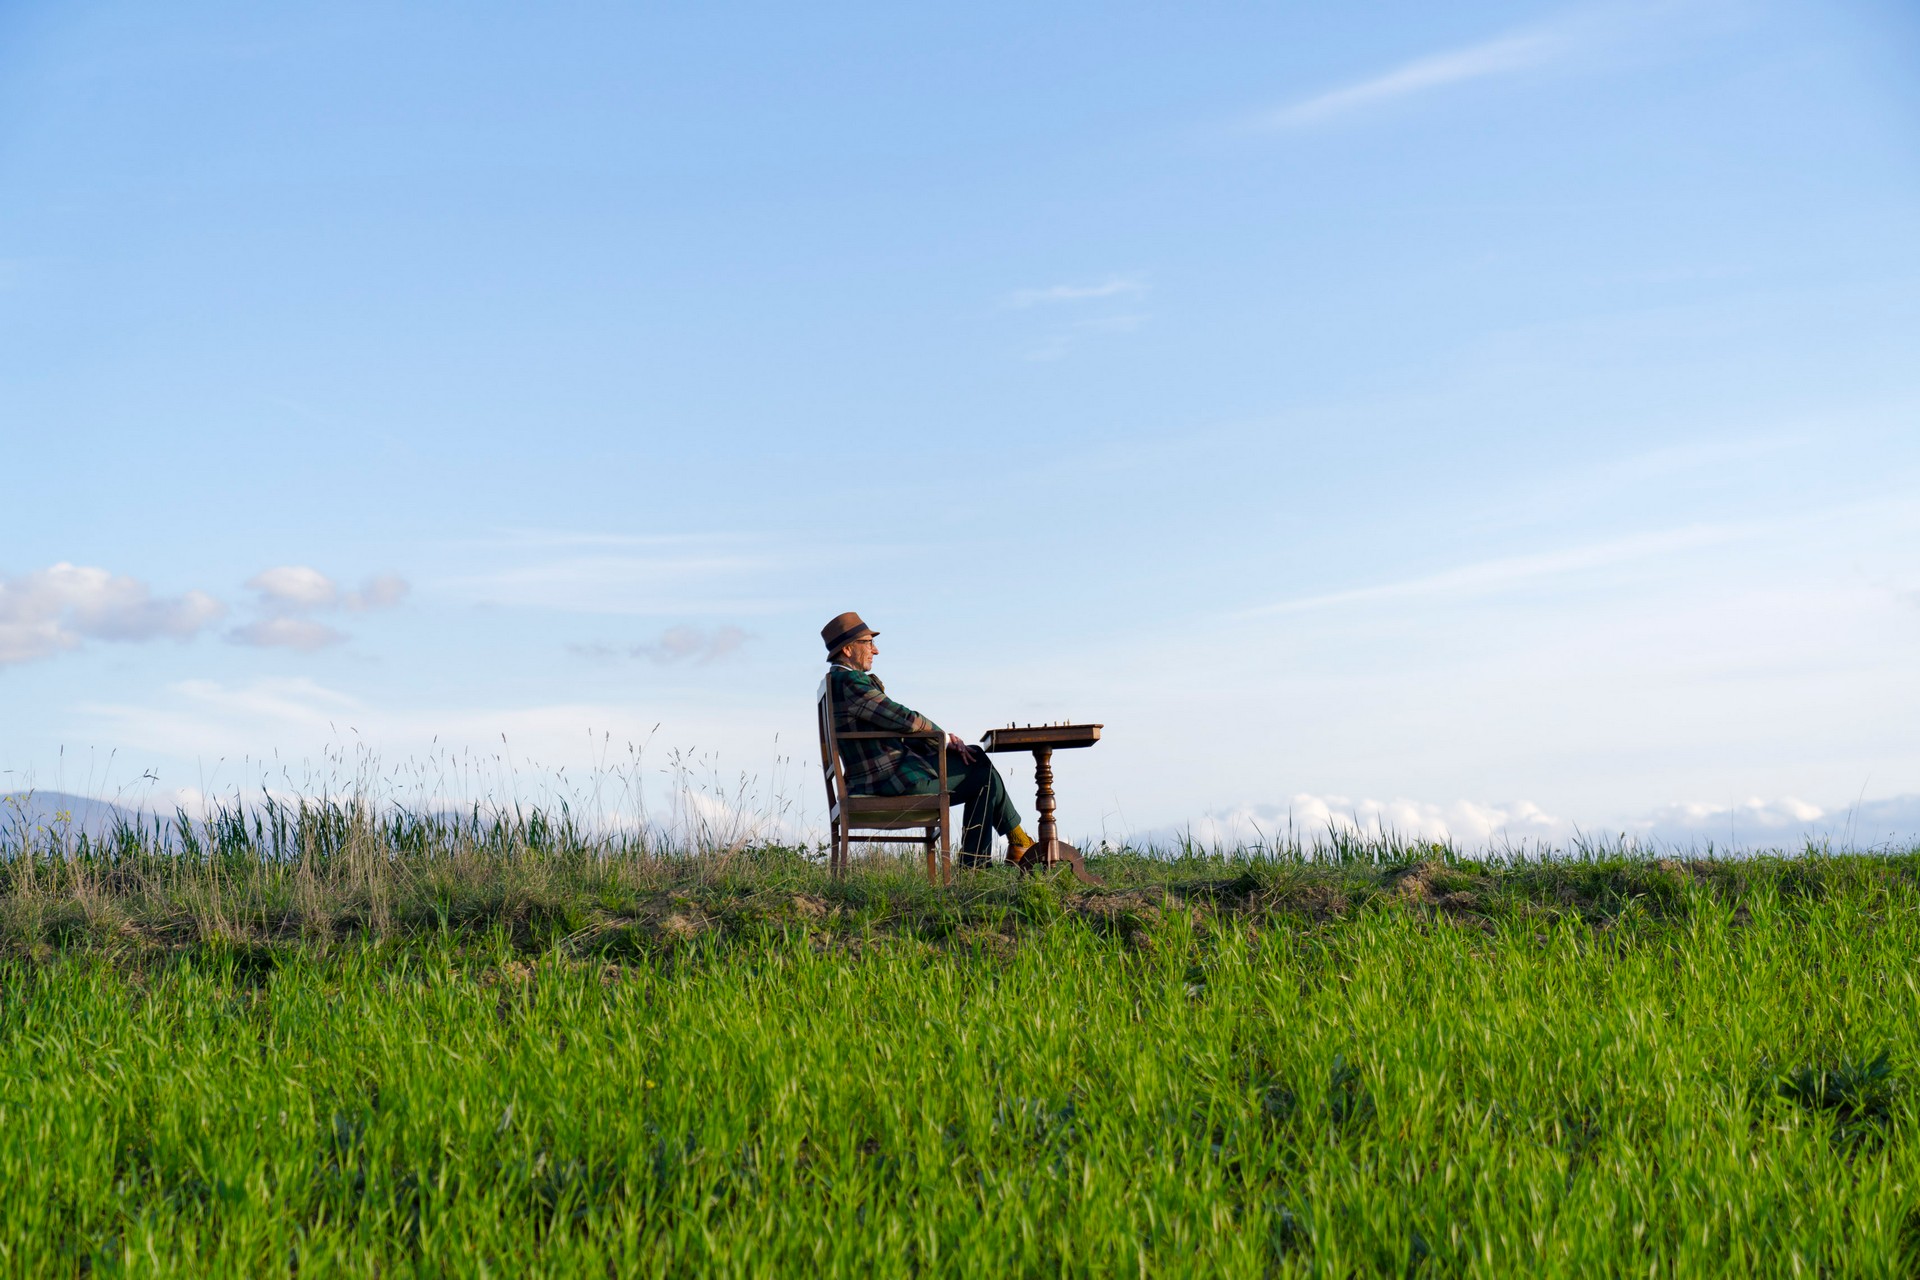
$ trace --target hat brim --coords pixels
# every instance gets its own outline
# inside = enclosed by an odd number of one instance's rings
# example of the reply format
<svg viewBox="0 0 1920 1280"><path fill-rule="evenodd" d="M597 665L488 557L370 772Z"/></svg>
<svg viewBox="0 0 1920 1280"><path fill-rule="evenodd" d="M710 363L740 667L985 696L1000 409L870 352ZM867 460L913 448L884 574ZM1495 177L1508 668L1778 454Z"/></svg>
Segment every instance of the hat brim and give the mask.
<svg viewBox="0 0 1920 1280"><path fill-rule="evenodd" d="M863 637L877 636L879 632L863 626L849 630L827 642L826 647L829 653L833 653L846 644Z"/></svg>

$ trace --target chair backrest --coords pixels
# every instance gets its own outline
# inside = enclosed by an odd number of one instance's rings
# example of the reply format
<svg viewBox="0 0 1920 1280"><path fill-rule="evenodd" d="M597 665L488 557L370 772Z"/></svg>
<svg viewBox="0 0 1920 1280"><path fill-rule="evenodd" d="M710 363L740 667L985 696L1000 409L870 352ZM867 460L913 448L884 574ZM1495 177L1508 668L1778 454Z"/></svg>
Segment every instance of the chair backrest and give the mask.
<svg viewBox="0 0 1920 1280"><path fill-rule="evenodd" d="M817 697L817 706L823 776L826 789L829 815L837 816L842 807L842 799L846 793L844 767L839 754L834 731L834 720L832 704L832 678L830 674L822 680Z"/></svg>

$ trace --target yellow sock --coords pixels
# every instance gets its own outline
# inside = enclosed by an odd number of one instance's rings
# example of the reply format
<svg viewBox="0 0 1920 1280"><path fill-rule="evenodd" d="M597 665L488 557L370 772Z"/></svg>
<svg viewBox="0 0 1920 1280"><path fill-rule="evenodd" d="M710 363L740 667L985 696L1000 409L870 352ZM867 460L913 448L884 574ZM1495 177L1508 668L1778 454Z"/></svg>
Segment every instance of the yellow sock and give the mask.
<svg viewBox="0 0 1920 1280"><path fill-rule="evenodd" d="M1016 853L1034 844L1034 839L1024 831L1023 826L1017 825L1008 835L1010 848Z"/></svg>

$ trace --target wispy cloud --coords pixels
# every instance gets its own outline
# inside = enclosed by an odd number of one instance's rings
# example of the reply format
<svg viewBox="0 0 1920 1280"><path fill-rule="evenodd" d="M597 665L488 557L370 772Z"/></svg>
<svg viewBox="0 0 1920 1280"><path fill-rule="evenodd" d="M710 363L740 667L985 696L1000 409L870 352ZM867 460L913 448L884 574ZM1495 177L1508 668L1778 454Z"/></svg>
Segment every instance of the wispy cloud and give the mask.
<svg viewBox="0 0 1920 1280"><path fill-rule="evenodd" d="M782 588L780 599L765 592L778 581L791 585L793 571L808 561L808 550L791 543L775 550L765 540L723 535L636 540L630 544L593 535L590 542L529 543L530 556L511 556L519 561L480 573L449 578L440 584L481 604L611 615L695 616L721 614L763 613L789 603ZM559 554L543 555L550 544Z"/></svg>
<svg viewBox="0 0 1920 1280"><path fill-rule="evenodd" d="M1419 58L1380 74L1307 98L1268 114L1259 121L1266 128L1289 129L1316 124L1385 103L1481 79L1516 73L1546 64L1563 54L1570 45L1564 34L1551 28L1505 34L1480 44Z"/></svg>
<svg viewBox="0 0 1920 1280"><path fill-rule="evenodd" d="M1049 330L1024 350L1021 358L1032 363L1062 360L1086 335L1130 333L1143 327L1150 317L1137 306L1150 287L1142 278L1130 275L1111 277L1104 281L1088 284L1065 284L1018 290L1007 296L1006 305L1013 309L1049 308ZM1101 306L1086 307L1080 304L1114 303L1123 299L1133 304L1133 310L1088 315L1086 311L1103 312ZM1056 309L1066 307L1064 315Z"/></svg>
<svg viewBox="0 0 1920 1280"><path fill-rule="evenodd" d="M1124 313L1087 319L1077 322L1075 328L1087 332L1116 333L1128 333L1137 331L1148 322L1149 316L1143 313Z"/></svg>
<svg viewBox="0 0 1920 1280"><path fill-rule="evenodd" d="M261 648L286 648L304 652L310 652L342 643L348 638L345 633L311 618L300 617L274 616L259 619L236 628L227 634L232 643Z"/></svg>
<svg viewBox="0 0 1920 1280"><path fill-rule="evenodd" d="M358 591L347 593L342 597L342 605L350 611L359 612L388 608L397 604L411 592L411 585L398 575L389 573L376 575L366 580Z"/></svg>
<svg viewBox="0 0 1920 1280"><path fill-rule="evenodd" d="M725 658L738 650L747 638L747 633L737 626L725 626L709 629L687 626L667 628L654 642L619 647L603 643L572 645L568 649L576 656L596 661L608 661L624 658L646 658L663 665L684 662L703 665Z"/></svg>
<svg viewBox="0 0 1920 1280"><path fill-rule="evenodd" d="M1350 604L1425 597L1454 597L1490 594L1577 573L1696 548L1725 543L1747 535L1751 530L1727 526L1693 526L1543 553L1492 559L1403 580L1278 601L1241 611L1234 616L1248 618L1297 613Z"/></svg>
<svg viewBox="0 0 1920 1280"><path fill-rule="evenodd" d="M1149 286L1140 278L1133 276L1116 276L1095 284L1060 284L1039 288L1019 289L1008 295L1006 302L1011 308L1024 309L1043 305L1078 302L1145 294Z"/></svg>
<svg viewBox="0 0 1920 1280"><path fill-rule="evenodd" d="M456 539L447 544L455 547L505 550L640 549L738 544L750 541L750 535L739 532L705 533L637 534L572 529L507 527L483 537Z"/></svg>
<svg viewBox="0 0 1920 1280"><path fill-rule="evenodd" d="M1095 334L1120 334L1136 332L1146 325L1151 317L1141 313L1125 313L1079 320L1049 334L1024 353L1022 358L1030 362L1050 362L1065 358L1084 337Z"/></svg>

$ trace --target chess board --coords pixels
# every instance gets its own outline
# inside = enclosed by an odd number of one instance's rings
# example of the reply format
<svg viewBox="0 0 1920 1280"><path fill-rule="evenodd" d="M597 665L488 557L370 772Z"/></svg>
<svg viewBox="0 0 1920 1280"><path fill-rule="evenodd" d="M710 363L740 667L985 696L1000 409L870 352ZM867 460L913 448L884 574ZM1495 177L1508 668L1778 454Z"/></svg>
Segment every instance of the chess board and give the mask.
<svg viewBox="0 0 1920 1280"><path fill-rule="evenodd" d="M1008 726L991 730L984 735L981 745L989 752L1067 749L1091 746L1100 739L1103 724L1049 724L1043 725Z"/></svg>

